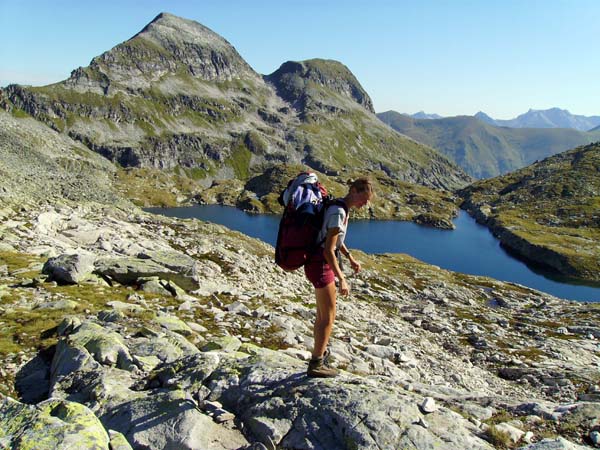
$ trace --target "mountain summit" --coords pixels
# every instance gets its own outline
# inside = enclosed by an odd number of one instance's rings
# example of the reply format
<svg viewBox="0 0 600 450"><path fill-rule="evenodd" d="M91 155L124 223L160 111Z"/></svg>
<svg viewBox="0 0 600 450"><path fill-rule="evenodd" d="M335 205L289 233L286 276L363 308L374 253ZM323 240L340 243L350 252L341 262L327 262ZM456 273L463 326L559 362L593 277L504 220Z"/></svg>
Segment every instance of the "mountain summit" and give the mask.
<svg viewBox="0 0 600 450"><path fill-rule="evenodd" d="M230 43L208 28L194 21L178 17L168 13L161 13L141 31L130 39L116 46L112 49L93 59L88 67L75 69L66 84L88 88L98 84L105 92L113 83L134 89L146 88L166 75L188 76L208 81L223 81L247 77L259 77Z"/></svg>
<svg viewBox="0 0 600 450"><path fill-rule="evenodd" d="M357 103L370 112L374 114L373 104L369 96L349 69L338 61L319 59L312 59L299 62L289 61L281 65L279 69L265 78L275 86L279 95L299 110L304 112L312 106L322 109L324 100L332 100L332 95L321 95L323 89L330 91L329 94L338 94ZM340 103L328 101L330 107L341 107Z"/></svg>
<svg viewBox="0 0 600 450"><path fill-rule="evenodd" d="M39 87L8 86L3 92L12 105L124 167L158 170L191 178L194 184L209 188L216 179L244 182L278 164L301 164L329 175L352 177L354 171L369 172L403 182L417 183L430 187L450 189L464 186L470 179L467 175L438 152L397 133L379 121L374 114L372 101L350 70L340 62L321 59L284 63L275 73L264 77L256 73L227 41L199 23L164 13L158 16L136 35L93 59L89 66L75 70L69 79L52 85Z"/></svg>
<svg viewBox="0 0 600 450"><path fill-rule="evenodd" d="M515 118L507 120L494 119L481 111L476 114L475 117L491 125L513 128L570 128L582 131L587 131L600 125L600 116L587 116L571 114L568 110L557 108L552 108L545 110L537 110L531 109Z"/></svg>

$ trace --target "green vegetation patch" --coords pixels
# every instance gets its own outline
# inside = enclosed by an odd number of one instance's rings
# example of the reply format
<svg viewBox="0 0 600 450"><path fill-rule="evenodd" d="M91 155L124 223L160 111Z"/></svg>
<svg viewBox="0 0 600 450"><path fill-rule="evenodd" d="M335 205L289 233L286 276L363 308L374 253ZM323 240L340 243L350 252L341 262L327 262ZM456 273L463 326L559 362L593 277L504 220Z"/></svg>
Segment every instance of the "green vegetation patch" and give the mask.
<svg viewBox="0 0 600 450"><path fill-rule="evenodd" d="M248 179L250 171L249 171L252 154L248 148L241 144L239 144L232 149L230 157L227 162L228 165L233 168L235 175L237 179L244 180Z"/></svg>
<svg viewBox="0 0 600 450"><path fill-rule="evenodd" d="M552 258L540 252L541 263L548 264L566 275L587 280L600 281L600 227L599 197L600 187L600 144L591 144L554 156L508 175L478 182L459 192L468 202L469 208L489 210L489 222L502 229L508 230L533 246L555 252L557 256ZM526 254L531 260L536 258L535 248Z"/></svg>
<svg viewBox="0 0 600 450"><path fill-rule="evenodd" d="M183 199L187 202L204 190L203 186L198 182L209 175L211 171L198 168L193 169L177 167L172 170L163 170L148 168L130 168L117 170L115 182L116 189L135 204L142 207L171 207L179 205L178 199Z"/></svg>

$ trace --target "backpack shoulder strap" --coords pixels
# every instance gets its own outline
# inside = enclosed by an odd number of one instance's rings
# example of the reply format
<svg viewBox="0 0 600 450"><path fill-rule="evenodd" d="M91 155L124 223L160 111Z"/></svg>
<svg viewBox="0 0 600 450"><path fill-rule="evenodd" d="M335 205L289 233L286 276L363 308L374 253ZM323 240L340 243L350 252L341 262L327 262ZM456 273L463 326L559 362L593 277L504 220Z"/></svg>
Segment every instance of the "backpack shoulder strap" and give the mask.
<svg viewBox="0 0 600 450"><path fill-rule="evenodd" d="M322 219L324 219L326 211L329 207L334 206L341 206L347 215L349 211L347 205L343 200L339 199L335 199L329 196L324 200L324 206L321 211ZM319 247L325 242L326 238L322 238L317 244L316 247Z"/></svg>
<svg viewBox="0 0 600 450"><path fill-rule="evenodd" d="M349 211L348 207L344 201L340 199L328 199L325 205L325 209L327 209L332 206L341 206L344 210L346 214L347 215Z"/></svg>

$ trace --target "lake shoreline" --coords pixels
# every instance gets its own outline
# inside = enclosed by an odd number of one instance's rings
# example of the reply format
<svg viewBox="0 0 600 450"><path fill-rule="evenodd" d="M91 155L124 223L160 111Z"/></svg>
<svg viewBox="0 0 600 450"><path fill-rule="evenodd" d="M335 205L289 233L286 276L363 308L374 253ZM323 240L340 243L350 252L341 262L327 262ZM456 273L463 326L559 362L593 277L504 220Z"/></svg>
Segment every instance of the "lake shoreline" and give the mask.
<svg viewBox="0 0 600 450"><path fill-rule="evenodd" d="M467 274L491 277L502 281L511 282L554 295L564 299L593 302L600 301L600 287L593 284L583 283L579 280L566 279L554 270L547 270L536 262L526 261L501 246L499 241L486 226L479 223L465 210L461 210L455 220L456 230L446 230L420 225L410 221L358 219L352 221L353 225L348 237L347 245L372 254L387 253L405 253L425 262L445 269ZM264 214L248 213L234 207L217 205L199 205L192 207L160 208L145 208L146 211L179 218L196 218L221 224L274 245L280 216L273 214ZM383 239L373 240L371 236L383 236Z"/></svg>

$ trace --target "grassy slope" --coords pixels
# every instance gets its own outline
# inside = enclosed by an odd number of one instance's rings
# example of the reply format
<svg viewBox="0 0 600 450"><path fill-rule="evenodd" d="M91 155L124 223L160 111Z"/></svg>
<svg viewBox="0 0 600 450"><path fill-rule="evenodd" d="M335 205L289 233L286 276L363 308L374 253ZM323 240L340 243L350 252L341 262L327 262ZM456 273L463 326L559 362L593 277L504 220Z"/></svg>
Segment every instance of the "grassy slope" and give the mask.
<svg viewBox="0 0 600 450"><path fill-rule="evenodd" d="M561 256L563 263L556 263L551 259L539 261L554 266L568 275L589 280L600 280L600 144L591 144L559 154L507 175L477 182L460 192L471 209L483 211L489 223L501 229L508 230L513 234L538 248L540 255L546 248Z"/></svg>
<svg viewBox="0 0 600 450"><path fill-rule="evenodd" d="M448 224L457 210L453 201L441 200L450 194L408 187L403 180L433 187L451 189L466 185L468 178L443 155L394 132L377 120L369 109L370 100L353 75L340 63L322 60L310 60L320 77L304 85L300 94L307 98L307 118L302 120L265 84L258 78L250 76L228 81L207 81L191 76L182 65L148 84L145 75L140 75L140 88L135 89L107 77L115 67L140 67L168 57L162 48L147 40L136 37L95 59L89 67L78 69L70 80L48 86L32 88L16 87L13 102L56 130L73 137L125 167L138 167L118 171L117 183L123 193L138 204L168 206L195 199L235 205L254 211L274 211L272 197L259 196L242 186L274 164L303 162L311 167L347 178L355 176L355 172L370 173L375 179L393 178L381 184L395 188L379 190L384 195L389 195L379 209L378 217L412 220L421 215L422 220ZM427 206L403 207L397 200L408 196L397 192L419 191L419 196L434 199ZM341 92L349 86L351 94Z"/></svg>
<svg viewBox="0 0 600 450"><path fill-rule="evenodd" d="M518 169L536 161L568 149L600 140L600 130L593 132L582 132L571 129L522 129L495 127L469 116L462 116L433 120L417 120L393 111L377 114L380 119L398 131L438 150L449 157L471 175L477 178L488 178Z"/></svg>

